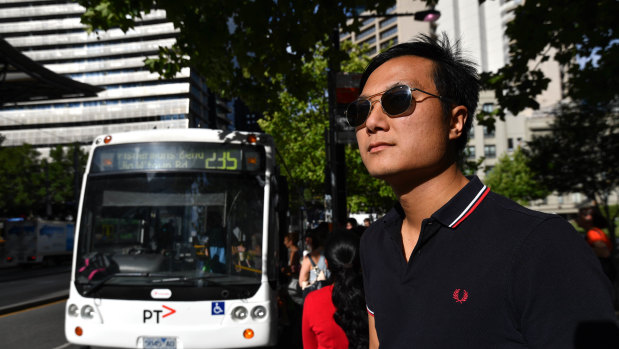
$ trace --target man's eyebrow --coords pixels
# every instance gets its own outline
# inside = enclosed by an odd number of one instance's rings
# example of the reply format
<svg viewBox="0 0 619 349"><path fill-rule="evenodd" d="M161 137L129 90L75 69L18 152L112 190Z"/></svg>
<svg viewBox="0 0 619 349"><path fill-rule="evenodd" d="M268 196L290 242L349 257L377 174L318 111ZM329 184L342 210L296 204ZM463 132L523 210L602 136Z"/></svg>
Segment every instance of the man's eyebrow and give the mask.
<svg viewBox="0 0 619 349"><path fill-rule="evenodd" d="M413 88L420 88L419 86L421 85L417 80L413 79L412 80L404 81L399 81L395 82L388 86L383 90L377 93L368 95L364 94L362 94L358 97L361 99L366 99L370 96L371 96L382 93L391 89L397 86L406 85Z"/></svg>

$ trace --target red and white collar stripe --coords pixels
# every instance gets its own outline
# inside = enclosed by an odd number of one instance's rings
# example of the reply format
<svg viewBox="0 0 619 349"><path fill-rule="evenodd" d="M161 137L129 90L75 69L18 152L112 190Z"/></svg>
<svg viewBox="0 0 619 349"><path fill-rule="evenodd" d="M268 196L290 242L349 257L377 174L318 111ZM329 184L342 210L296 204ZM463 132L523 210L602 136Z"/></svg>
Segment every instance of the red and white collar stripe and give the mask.
<svg viewBox="0 0 619 349"><path fill-rule="evenodd" d="M455 228L471 214L484 199L490 190L491 189L484 185L481 189L469 204L463 211L449 226L451 228Z"/></svg>
<svg viewBox="0 0 619 349"><path fill-rule="evenodd" d="M366 307L368 314L372 316L373 317L374 317L374 313L366 304Z"/></svg>

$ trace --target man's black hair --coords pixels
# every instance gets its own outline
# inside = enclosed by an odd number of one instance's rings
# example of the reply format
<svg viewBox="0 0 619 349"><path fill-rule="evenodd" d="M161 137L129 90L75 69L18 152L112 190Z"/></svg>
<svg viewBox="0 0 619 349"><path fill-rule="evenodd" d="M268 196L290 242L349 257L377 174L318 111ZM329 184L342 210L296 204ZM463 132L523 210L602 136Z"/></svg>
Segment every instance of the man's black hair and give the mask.
<svg viewBox="0 0 619 349"><path fill-rule="evenodd" d="M441 38L436 38L423 34L418 35L415 39L409 42L398 44L379 54L368 64L360 80L360 91L362 91L370 75L380 66L391 59L402 56L418 56L434 61L434 68L433 79L439 95L443 97L441 104L446 117L450 115L450 111L454 105L464 105L468 110L468 116L461 135L456 141L456 150L461 155L468 140L468 135L475 113L479 99L480 83L475 63L463 57L459 41L452 46L447 36L444 32Z"/></svg>

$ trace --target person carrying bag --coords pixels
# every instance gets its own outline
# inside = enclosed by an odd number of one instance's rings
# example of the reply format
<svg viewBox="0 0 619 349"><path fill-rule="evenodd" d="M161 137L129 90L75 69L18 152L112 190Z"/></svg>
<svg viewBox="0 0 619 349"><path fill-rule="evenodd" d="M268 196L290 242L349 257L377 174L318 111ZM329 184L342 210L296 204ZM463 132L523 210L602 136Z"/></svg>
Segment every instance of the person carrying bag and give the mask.
<svg viewBox="0 0 619 349"><path fill-rule="evenodd" d="M319 289L327 285L328 274L329 272L326 266L325 258L321 253L318 264L315 263L311 256L307 256L312 266L310 273L310 280L308 284L304 287L302 287L303 293L303 299L311 292Z"/></svg>

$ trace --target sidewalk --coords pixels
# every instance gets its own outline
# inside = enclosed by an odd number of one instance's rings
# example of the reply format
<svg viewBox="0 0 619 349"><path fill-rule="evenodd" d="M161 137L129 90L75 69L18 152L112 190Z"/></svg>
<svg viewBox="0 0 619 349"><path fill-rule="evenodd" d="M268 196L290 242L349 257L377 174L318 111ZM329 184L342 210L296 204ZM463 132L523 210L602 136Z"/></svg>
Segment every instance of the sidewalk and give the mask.
<svg viewBox="0 0 619 349"><path fill-rule="evenodd" d="M0 306L0 315L8 314L30 308L46 304L61 300L67 299L69 294L69 289L55 292L49 294L17 303L3 306Z"/></svg>
<svg viewBox="0 0 619 349"><path fill-rule="evenodd" d="M16 268L0 270L0 315L7 314L68 298L70 278L70 268L63 266L49 268Z"/></svg>

